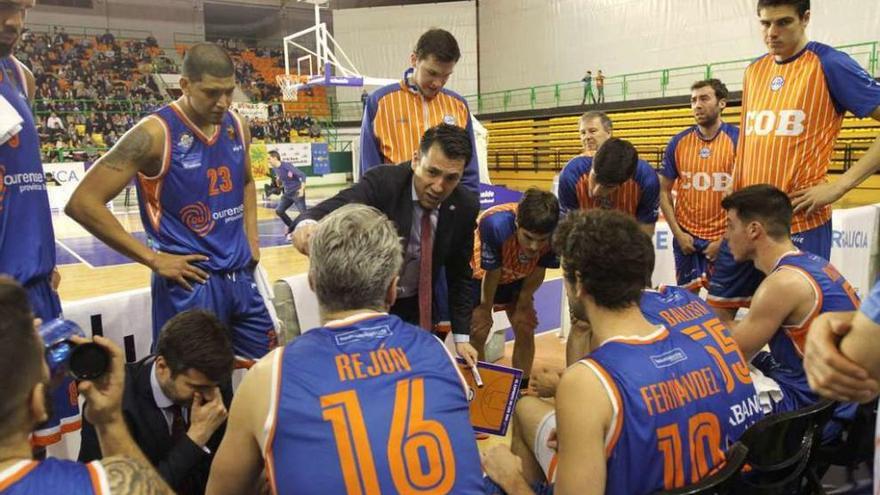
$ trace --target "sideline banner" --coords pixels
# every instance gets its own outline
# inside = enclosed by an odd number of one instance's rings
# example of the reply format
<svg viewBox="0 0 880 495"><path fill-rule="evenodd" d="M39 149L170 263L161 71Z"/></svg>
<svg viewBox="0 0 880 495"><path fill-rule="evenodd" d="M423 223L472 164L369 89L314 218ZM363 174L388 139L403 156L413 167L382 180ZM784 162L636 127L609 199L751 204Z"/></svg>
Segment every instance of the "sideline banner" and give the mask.
<svg viewBox="0 0 880 495"><path fill-rule="evenodd" d="M234 102L230 105L232 109L237 111L239 115L243 116L249 120L268 120L268 105L264 103Z"/></svg>
<svg viewBox="0 0 880 495"><path fill-rule="evenodd" d="M49 198L50 207L53 209L63 209L81 180L85 173L85 167L83 162L63 162L61 163L44 163L43 167L46 178L47 193Z"/></svg>

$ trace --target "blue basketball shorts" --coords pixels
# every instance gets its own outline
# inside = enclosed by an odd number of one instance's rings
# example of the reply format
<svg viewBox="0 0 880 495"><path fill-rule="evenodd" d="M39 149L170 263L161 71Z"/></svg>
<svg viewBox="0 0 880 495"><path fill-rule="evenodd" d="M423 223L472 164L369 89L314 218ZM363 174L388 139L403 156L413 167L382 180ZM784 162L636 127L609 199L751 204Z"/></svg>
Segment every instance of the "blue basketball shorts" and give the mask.
<svg viewBox="0 0 880 495"><path fill-rule="evenodd" d="M250 269L242 269L237 271L223 272L210 272L206 284L193 283L193 290L189 291L175 282L153 274L152 285L153 348L155 350L162 326L175 315L186 310L197 308L213 312L231 330L231 339L236 357L237 367L248 367L271 350L277 345L277 338L273 322L266 307L266 302L260 294Z"/></svg>

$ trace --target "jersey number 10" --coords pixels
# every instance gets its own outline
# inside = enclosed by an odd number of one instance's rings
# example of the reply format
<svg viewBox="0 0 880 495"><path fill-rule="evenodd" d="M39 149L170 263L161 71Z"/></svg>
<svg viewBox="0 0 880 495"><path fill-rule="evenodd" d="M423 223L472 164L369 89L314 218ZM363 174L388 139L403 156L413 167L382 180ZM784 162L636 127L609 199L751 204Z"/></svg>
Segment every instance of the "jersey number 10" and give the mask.
<svg viewBox="0 0 880 495"><path fill-rule="evenodd" d="M392 418L386 447L389 470L397 493L439 494L450 492L455 482L455 459L448 433L439 421L424 419L424 379L405 379L397 382ZM324 420L330 422L333 430L347 495L365 495L380 494L380 489L372 451L357 393L353 389L320 397Z"/></svg>

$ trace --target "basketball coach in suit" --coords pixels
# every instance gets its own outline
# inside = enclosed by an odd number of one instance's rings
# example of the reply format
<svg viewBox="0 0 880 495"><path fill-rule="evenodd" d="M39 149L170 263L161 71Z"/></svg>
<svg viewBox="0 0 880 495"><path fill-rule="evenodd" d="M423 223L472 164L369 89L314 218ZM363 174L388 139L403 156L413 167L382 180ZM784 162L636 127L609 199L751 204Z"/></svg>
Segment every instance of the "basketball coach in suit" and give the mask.
<svg viewBox="0 0 880 495"><path fill-rule="evenodd" d="M123 403L123 415L133 438L147 458L174 491L181 495L204 495L212 460L225 432L227 410L232 399L231 380L234 358L228 330L212 313L195 309L182 312L166 322L160 333L156 354L134 363L126 364ZM88 462L103 457L94 427L83 418L79 461Z"/></svg>
<svg viewBox="0 0 880 495"><path fill-rule="evenodd" d="M476 362L477 352L469 342L471 315L473 307L469 285L472 275L469 263L473 253L474 233L479 207L477 195L460 185L465 166L471 160L473 147L467 132L462 128L447 124L441 124L426 130L411 162L370 168L359 182L301 214L296 221L293 239L294 246L302 253L308 255L308 242L318 220L347 203L361 203L377 208L395 222L406 254L397 287L397 298L390 311L410 323L429 329L439 320L439 314L447 307L456 350L469 363ZM448 290L437 290L437 282L442 276L442 267L445 271Z"/></svg>

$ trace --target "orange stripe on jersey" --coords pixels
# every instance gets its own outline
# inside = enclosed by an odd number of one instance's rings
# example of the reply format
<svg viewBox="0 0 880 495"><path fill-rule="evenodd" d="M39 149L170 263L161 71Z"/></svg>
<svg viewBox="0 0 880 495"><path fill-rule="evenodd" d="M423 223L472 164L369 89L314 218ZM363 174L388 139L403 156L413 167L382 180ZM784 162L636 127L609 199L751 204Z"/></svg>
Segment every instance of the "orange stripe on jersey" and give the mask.
<svg viewBox="0 0 880 495"><path fill-rule="evenodd" d="M782 265L777 270L787 269L796 272L805 278L810 284L816 297L813 307L808 315L797 325L783 325L782 327L785 333L791 340L795 349L802 359L804 354L806 337L813 320L820 314L824 299L824 294L820 285L813 277L810 273L803 269L792 265Z"/></svg>
<svg viewBox="0 0 880 495"><path fill-rule="evenodd" d="M104 469L96 462L85 463L90 479L95 495L110 495L109 492L104 492L105 478L99 470Z"/></svg>
<svg viewBox="0 0 880 495"><path fill-rule="evenodd" d="M203 132L200 127L195 124L178 105L177 102L172 102L169 106L178 116L181 120L197 137L208 145L213 145L219 137L222 125L218 124L214 124L214 134L210 137Z"/></svg>
<svg viewBox="0 0 880 495"><path fill-rule="evenodd" d="M22 461L7 469L4 473L1 474L4 476L0 480L0 493L6 489L23 478L35 468L39 465L39 461Z"/></svg>
<svg viewBox="0 0 880 495"><path fill-rule="evenodd" d="M741 129L734 172L734 190L755 184L771 184L787 193L825 183L834 145L842 124L843 116L835 109L818 55L810 50L806 50L794 60L783 64L776 63L772 56L765 56L749 66L744 77ZM797 233L817 227L829 221L831 216L831 208L827 207L809 216L802 213L795 214L792 223L792 232Z"/></svg>
<svg viewBox="0 0 880 495"><path fill-rule="evenodd" d="M722 197L731 180L731 173L735 158L735 146L729 135L720 129L712 140L706 140L701 137L699 131L695 129L679 141L675 148L675 163L678 175L674 188L676 193L675 204L675 218L682 227L696 237L709 240L719 239L725 232L726 216L721 204Z"/></svg>
<svg viewBox="0 0 880 495"><path fill-rule="evenodd" d="M623 411L623 402L619 391L615 382L607 371L597 362L589 358L585 358L580 362L592 369L598 376L609 395L614 411L610 430L606 435L605 453L606 459L610 458L618 440L622 430L624 414Z"/></svg>
<svg viewBox="0 0 880 495"><path fill-rule="evenodd" d="M264 449L264 457L266 460L265 469L270 488L273 495L277 495L278 493L276 481L274 457L272 446L274 440L278 419L278 410L280 402L280 397L281 377L284 348L273 351L275 352L272 375L273 387L269 411L270 416L267 420L268 433L265 440Z"/></svg>
<svg viewBox="0 0 880 495"><path fill-rule="evenodd" d="M170 169L172 144L171 141L171 132L167 123L160 117L155 115L146 118L153 118L162 125L165 135L165 139L162 163L160 167L160 171L156 176L150 177L140 172L137 175L137 179L144 193L144 199L148 216L152 225L156 232L160 231L160 223L162 214L161 193L164 177Z"/></svg>
<svg viewBox="0 0 880 495"><path fill-rule="evenodd" d="M410 160L417 149L423 133L429 128L445 122L466 128L470 116L465 103L457 98L442 91L429 100L414 92L401 81L400 87L383 96L379 99L373 123L373 132L378 143L378 148L386 163L397 164Z"/></svg>
<svg viewBox="0 0 880 495"><path fill-rule="evenodd" d="M632 178L626 181L613 191L605 198L593 198L589 191L589 174L584 174L578 181L575 187L580 207L580 209L585 210L593 208L599 208L614 209L628 214L635 217L641 196L641 189L637 182Z"/></svg>

